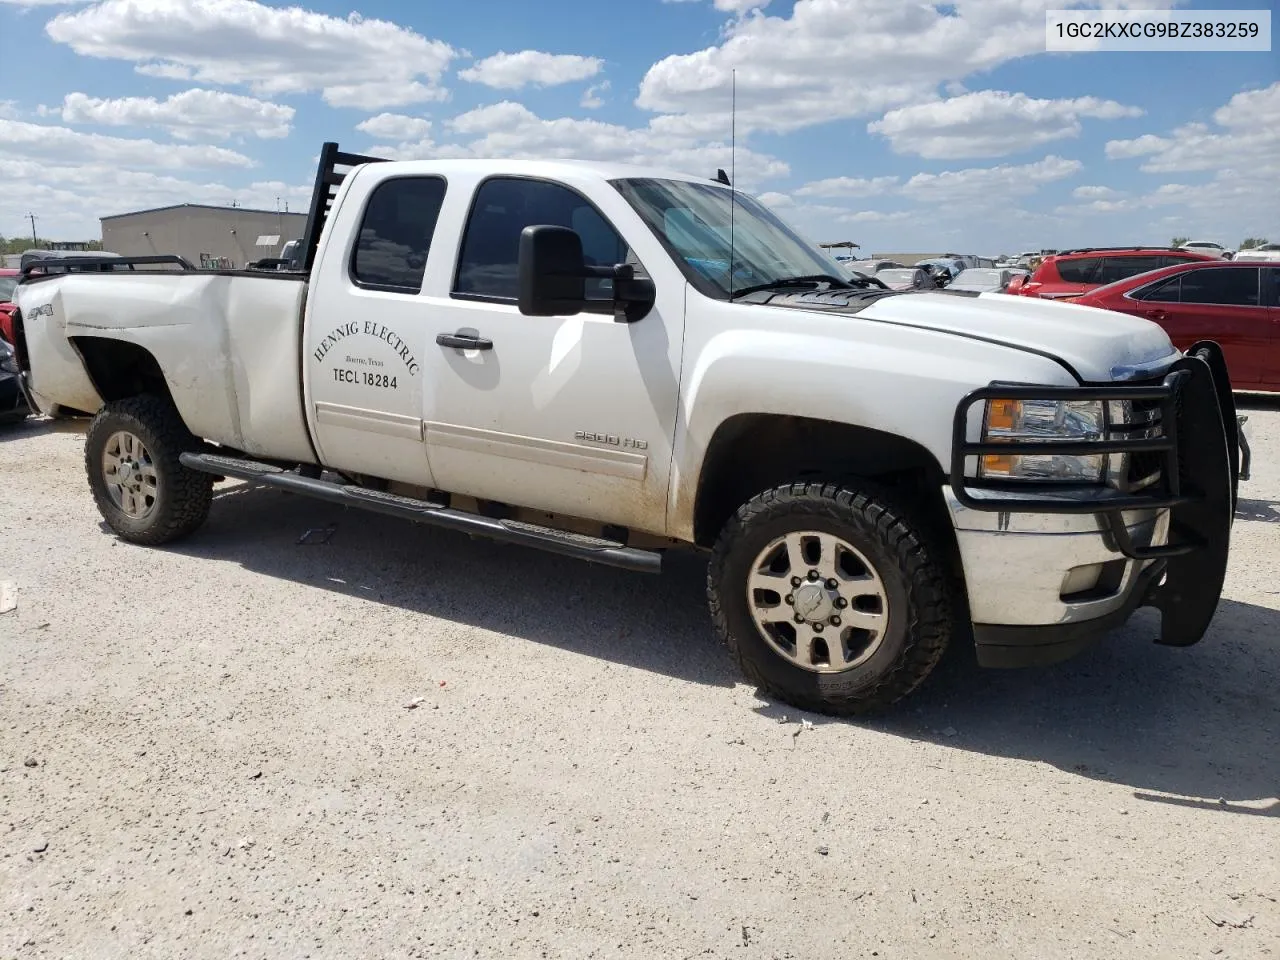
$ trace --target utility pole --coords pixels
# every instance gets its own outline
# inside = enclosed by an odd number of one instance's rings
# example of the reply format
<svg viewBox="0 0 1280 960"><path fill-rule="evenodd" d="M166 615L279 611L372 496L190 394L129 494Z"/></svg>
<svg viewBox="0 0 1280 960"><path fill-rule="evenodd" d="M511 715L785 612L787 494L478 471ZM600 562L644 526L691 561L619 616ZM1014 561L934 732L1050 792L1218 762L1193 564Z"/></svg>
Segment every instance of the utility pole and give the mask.
<svg viewBox="0 0 1280 960"><path fill-rule="evenodd" d="M33 213L29 213L27 216L31 223L32 229L33 246L38 246L39 244L35 225L37 217Z"/></svg>

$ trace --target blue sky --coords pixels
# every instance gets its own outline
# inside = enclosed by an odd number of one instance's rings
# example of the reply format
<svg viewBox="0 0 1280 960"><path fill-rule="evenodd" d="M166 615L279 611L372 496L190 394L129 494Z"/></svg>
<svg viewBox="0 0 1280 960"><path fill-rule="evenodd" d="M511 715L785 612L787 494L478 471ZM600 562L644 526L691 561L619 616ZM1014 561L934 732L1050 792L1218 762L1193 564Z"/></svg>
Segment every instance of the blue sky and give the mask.
<svg viewBox="0 0 1280 960"><path fill-rule="evenodd" d="M984 253L1069 245L1165 242L1175 233L1235 244L1246 235L1280 236L1280 53L1043 53L1045 8L1096 4L1026 0L961 0L950 5L881 0L664 0L442 3L434 0L312 0L296 6L239 0L0 0L7 79L0 91L0 234L22 234L26 212L36 212L42 233L61 238L97 236L97 216L183 200L303 208L319 142L395 157L560 156L644 162L710 176L729 163L729 76L736 69L738 94L737 180L816 240L852 239L876 251L953 249ZM1272 9L1275 2L1180 3L1196 9ZM1140 0L1133 7L1169 6L1168 0Z"/></svg>

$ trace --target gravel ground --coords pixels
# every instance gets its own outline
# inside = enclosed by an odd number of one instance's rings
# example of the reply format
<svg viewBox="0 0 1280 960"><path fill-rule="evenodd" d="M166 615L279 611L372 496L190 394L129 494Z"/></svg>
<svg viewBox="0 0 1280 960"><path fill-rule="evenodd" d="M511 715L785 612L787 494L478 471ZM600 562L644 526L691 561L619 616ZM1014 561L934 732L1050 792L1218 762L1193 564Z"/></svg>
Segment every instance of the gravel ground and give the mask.
<svg viewBox="0 0 1280 960"><path fill-rule="evenodd" d="M1255 480L1245 488L1224 602L1206 641L1185 651L1152 646L1154 619L1144 616L1071 664L1030 672L980 672L969 650L955 650L923 690L886 719L839 723L764 701L739 680L708 628L699 564L686 558L652 579L243 486L223 485L204 530L174 549L136 549L103 532L82 475L80 427L39 421L0 432L0 579L16 584L18 608L0 619L0 957L356 957L1063 958L1254 958L1280 955L1280 586L1280 406L1254 406ZM304 530L333 526L328 543L297 544Z"/></svg>

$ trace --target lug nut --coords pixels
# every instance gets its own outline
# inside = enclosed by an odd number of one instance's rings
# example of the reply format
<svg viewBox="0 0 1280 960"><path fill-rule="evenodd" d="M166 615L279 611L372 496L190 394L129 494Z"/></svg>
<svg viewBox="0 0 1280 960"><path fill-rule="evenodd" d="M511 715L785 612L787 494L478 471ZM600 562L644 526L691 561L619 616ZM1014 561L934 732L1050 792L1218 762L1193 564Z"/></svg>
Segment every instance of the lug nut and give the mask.
<svg viewBox="0 0 1280 960"><path fill-rule="evenodd" d="M786 605L794 605L794 599L792 595L788 595L784 598Z"/></svg>
<svg viewBox="0 0 1280 960"><path fill-rule="evenodd" d="M833 590L837 589L838 583L835 578L829 578L826 582L826 587Z"/></svg>
<svg viewBox="0 0 1280 960"><path fill-rule="evenodd" d="M801 577L791 577L791 586L795 587L799 586L802 582Z"/></svg>
<svg viewBox="0 0 1280 960"><path fill-rule="evenodd" d="M843 609L848 606L848 601L842 597L838 597L835 601L835 606L840 609Z"/></svg>
<svg viewBox="0 0 1280 960"><path fill-rule="evenodd" d="M816 632L822 632L824 628L822 623L817 623L813 625L813 630Z"/></svg>
<svg viewBox="0 0 1280 960"><path fill-rule="evenodd" d="M841 621L840 617L836 616L832 616L830 619L830 624L835 627L841 626Z"/></svg>
<svg viewBox="0 0 1280 960"><path fill-rule="evenodd" d="M797 614L794 618L796 623L803 623L804 619L801 615Z"/></svg>
<svg viewBox="0 0 1280 960"><path fill-rule="evenodd" d="M815 581L819 579L819 573L815 570L810 570L808 573L808 581Z"/></svg>

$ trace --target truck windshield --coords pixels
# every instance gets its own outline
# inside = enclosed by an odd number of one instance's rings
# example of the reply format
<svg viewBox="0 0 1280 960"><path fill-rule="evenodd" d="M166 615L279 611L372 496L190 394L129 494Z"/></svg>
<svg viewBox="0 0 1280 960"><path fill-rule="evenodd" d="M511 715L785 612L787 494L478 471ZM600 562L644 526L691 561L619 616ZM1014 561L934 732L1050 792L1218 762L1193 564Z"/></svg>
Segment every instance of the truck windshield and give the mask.
<svg viewBox="0 0 1280 960"><path fill-rule="evenodd" d="M849 276L753 198L722 186L685 181L657 179L626 179L611 181L662 242L692 284L707 296L726 300L747 288L761 287L797 278L840 277ZM733 269L730 273L730 214L732 205Z"/></svg>

